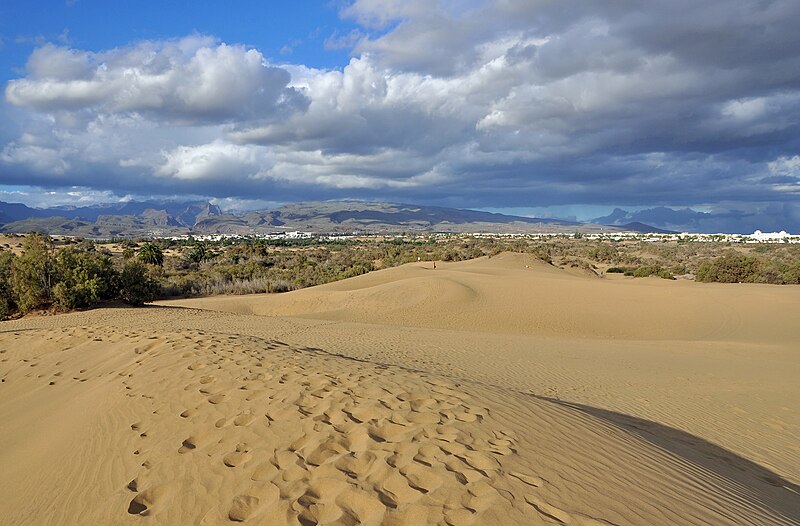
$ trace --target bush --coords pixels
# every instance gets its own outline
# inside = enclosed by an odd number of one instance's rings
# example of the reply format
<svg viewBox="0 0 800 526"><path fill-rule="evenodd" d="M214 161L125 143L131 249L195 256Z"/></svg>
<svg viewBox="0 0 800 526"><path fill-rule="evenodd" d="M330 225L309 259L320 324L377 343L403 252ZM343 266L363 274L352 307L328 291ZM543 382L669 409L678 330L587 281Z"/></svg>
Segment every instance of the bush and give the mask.
<svg viewBox="0 0 800 526"><path fill-rule="evenodd" d="M0 251L0 320L6 319L14 311L15 307L13 296L13 292L11 284L11 278L15 257L13 253L9 251Z"/></svg>
<svg viewBox="0 0 800 526"><path fill-rule="evenodd" d="M52 295L53 303L57 306L67 310L90 307L101 300L113 297L116 290L116 275L109 255L95 252L93 245L85 245L83 249L71 247L65 247L58 251L55 260L55 269L58 282L53 288Z"/></svg>
<svg viewBox="0 0 800 526"><path fill-rule="evenodd" d="M537 258L549 264L553 264L552 254L550 248L551 247L540 245L532 248L528 251L532 254Z"/></svg>
<svg viewBox="0 0 800 526"><path fill-rule="evenodd" d="M618 250L610 245L602 244L591 249L588 253L588 258L601 262L617 262L619 258Z"/></svg>
<svg viewBox="0 0 800 526"><path fill-rule="evenodd" d="M800 260L786 266L788 267L784 273L784 279L785 283L790 284L800 284Z"/></svg>
<svg viewBox="0 0 800 526"><path fill-rule="evenodd" d="M706 260L700 263L696 272L696 280L702 282L720 282L727 283L750 282L756 281L758 262L755 257L745 255L734 252L729 252L724 255L711 260Z"/></svg>
<svg viewBox="0 0 800 526"><path fill-rule="evenodd" d="M25 313L49 304L51 299L52 269L53 265L51 253L52 245L50 238L39 234L32 234L25 237L23 244L23 253L14 259L11 279L14 301L21 312Z"/></svg>
<svg viewBox="0 0 800 526"><path fill-rule="evenodd" d="M211 260L216 256L208 242L198 240L189 252L186 258L195 263L199 263Z"/></svg>
<svg viewBox="0 0 800 526"><path fill-rule="evenodd" d="M70 310L90 307L97 303L100 299L99 291L100 287L99 280L95 278L84 280L75 283L70 286L63 282L59 282L53 287L52 294L53 304L58 307L65 310Z"/></svg>
<svg viewBox="0 0 800 526"><path fill-rule="evenodd" d="M705 260L700 264L696 273L697 281L708 282L786 284L800 284L800 260L794 259L791 253L782 259L751 256L730 252L713 260Z"/></svg>
<svg viewBox="0 0 800 526"><path fill-rule="evenodd" d="M683 275L689 272L687 265L682 263L678 263L669 268L669 272L673 275Z"/></svg>
<svg viewBox="0 0 800 526"><path fill-rule="evenodd" d="M287 281L283 280L274 280L263 278L255 278L253 279L236 279L229 281L206 282L195 292L205 295L232 294L244 294L267 293L287 292L295 288Z"/></svg>
<svg viewBox="0 0 800 526"><path fill-rule="evenodd" d="M136 260L130 260L125 263L119 276L119 298L132 305L141 305L147 302L155 300L159 296L160 290L160 284L150 276L146 265Z"/></svg>
<svg viewBox="0 0 800 526"><path fill-rule="evenodd" d="M666 269L658 265L642 265L633 271L632 275L635 277L645 277L656 276L660 277L664 279L675 279L673 275Z"/></svg>

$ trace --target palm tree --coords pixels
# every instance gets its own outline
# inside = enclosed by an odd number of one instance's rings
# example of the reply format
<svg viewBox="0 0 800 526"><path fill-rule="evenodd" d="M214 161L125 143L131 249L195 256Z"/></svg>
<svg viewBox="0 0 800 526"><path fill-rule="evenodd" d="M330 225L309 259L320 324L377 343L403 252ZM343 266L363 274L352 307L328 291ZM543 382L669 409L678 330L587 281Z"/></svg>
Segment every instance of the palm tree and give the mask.
<svg viewBox="0 0 800 526"><path fill-rule="evenodd" d="M198 263L212 259L216 256L212 251L209 243L205 241L197 241L187 256L189 260Z"/></svg>
<svg viewBox="0 0 800 526"><path fill-rule="evenodd" d="M138 249L138 256L141 261L148 264L159 266L163 266L164 257L161 248L155 244L150 242L146 242Z"/></svg>

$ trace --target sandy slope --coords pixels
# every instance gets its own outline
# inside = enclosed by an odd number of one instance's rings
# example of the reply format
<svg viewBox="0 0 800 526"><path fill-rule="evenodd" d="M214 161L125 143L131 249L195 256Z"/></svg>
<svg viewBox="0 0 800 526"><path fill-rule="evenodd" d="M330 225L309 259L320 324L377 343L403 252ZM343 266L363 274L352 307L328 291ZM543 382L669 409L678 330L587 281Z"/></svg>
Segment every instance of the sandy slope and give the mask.
<svg viewBox="0 0 800 526"><path fill-rule="evenodd" d="M413 264L372 273L351 279L281 295L230 296L176 302L172 304L247 314L308 317L330 320L501 333L598 338L743 341L763 343L795 341L800 331L794 327L796 313L800 312L800 290L791 287L709 284L658 279L603 280L574 275L545 264L532 256L505 253L495 257L456 263L438 263L437 271L430 268L430 263Z"/></svg>
<svg viewBox="0 0 800 526"><path fill-rule="evenodd" d="M792 321L800 310L800 291L789 287L709 286L653 280L607 281L571 276L514 254L446 266L433 271L416 264L281 296L186 300L178 304L211 310L177 308L107 309L0 324L0 522L7 524L221 524L239 521L256 524L800 524L800 433L798 328Z"/></svg>
<svg viewBox="0 0 800 526"><path fill-rule="evenodd" d="M800 343L800 288L764 285L712 284L652 279L605 280L570 274L526 255L508 253L495 257L456 263L439 263L435 272L429 263L408 265L290 294L196 299L164 303L256 315L299 316L308 321L303 333L307 341L345 355L443 372L452 376L604 408L673 426L722 446L800 483Z"/></svg>

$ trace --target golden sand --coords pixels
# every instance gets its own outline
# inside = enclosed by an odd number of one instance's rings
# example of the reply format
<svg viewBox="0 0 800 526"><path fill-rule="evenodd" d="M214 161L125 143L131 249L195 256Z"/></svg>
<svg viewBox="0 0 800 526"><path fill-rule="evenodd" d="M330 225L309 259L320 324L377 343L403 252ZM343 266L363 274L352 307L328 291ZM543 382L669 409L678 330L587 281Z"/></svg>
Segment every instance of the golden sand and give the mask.
<svg viewBox="0 0 800 526"><path fill-rule="evenodd" d="M507 254L450 264L416 263L289 294L180 300L144 309L110 309L5 322L0 330L0 524L286 524L516 524L625 525L690 524L800 524L800 287L704 284L653 279L603 280L569 274L522 255Z"/></svg>

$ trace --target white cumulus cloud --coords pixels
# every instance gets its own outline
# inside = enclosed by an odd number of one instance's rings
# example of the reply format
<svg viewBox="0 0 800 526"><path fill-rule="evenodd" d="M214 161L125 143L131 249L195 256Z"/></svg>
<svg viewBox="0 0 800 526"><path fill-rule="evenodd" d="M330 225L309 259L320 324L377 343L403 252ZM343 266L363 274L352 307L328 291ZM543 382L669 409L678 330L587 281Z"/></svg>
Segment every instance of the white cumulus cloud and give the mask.
<svg viewBox="0 0 800 526"><path fill-rule="evenodd" d="M126 47L98 53L47 45L35 50L29 59L26 78L10 81L6 88L6 98L10 103L40 111L71 111L83 109L107 113L141 112L157 119L177 120L188 123L219 122L248 118L264 118L283 112L301 110L306 103L302 93L288 85L292 77L286 70L268 65L260 52L243 46L218 43L211 38L194 36L172 41L153 42L147 41Z"/></svg>

